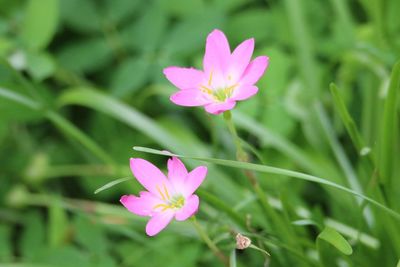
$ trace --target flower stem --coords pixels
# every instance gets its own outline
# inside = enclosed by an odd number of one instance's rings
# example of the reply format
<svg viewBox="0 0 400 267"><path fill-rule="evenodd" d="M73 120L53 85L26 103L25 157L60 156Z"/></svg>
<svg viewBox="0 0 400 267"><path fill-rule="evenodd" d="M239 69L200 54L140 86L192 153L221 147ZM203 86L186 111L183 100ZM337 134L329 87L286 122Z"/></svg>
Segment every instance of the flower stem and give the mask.
<svg viewBox="0 0 400 267"><path fill-rule="evenodd" d="M247 162L249 162L249 157L247 153L244 150L242 146L241 140L237 133L237 131L233 122L231 112L228 110L223 113L224 118L227 124L229 130L234 140L236 148L236 157L238 161ZM258 187L258 183L256 178L254 174L250 171L245 171L245 174L248 178L253 187L256 188Z"/></svg>
<svg viewBox="0 0 400 267"><path fill-rule="evenodd" d="M229 130L234 140L236 148L236 156L239 161L247 162L248 161L248 157L247 153L243 150L240 138L237 133L235 126L232 120L232 115L230 111L228 110L223 113L223 116L227 124Z"/></svg>
<svg viewBox="0 0 400 267"><path fill-rule="evenodd" d="M195 228L199 235L211 250L224 264L225 266L229 266L229 262L228 259L216 245L210 238L206 232L202 227L197 220L195 216L192 216L191 220Z"/></svg>

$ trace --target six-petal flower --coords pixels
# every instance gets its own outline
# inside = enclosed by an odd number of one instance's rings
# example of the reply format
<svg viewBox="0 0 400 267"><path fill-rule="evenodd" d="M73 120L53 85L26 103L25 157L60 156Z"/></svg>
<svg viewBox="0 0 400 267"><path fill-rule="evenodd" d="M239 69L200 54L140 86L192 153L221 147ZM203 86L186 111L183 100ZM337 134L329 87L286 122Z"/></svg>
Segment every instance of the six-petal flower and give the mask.
<svg viewBox="0 0 400 267"><path fill-rule="evenodd" d="M134 195L125 195L121 197L120 202L131 212L140 216L147 216L151 217L146 226L146 232L149 236L153 236L157 234L166 227L173 218L179 221L186 220L197 212L199 204L199 198L194 193L206 177L207 169L205 166L200 166L189 172L178 158L174 157L168 160L168 178L155 166L151 163L143 159L137 158L131 158L130 163L131 170L136 178L143 186L147 191L140 192L138 197Z"/></svg>
<svg viewBox="0 0 400 267"><path fill-rule="evenodd" d="M269 57L265 56L260 56L251 61L251 57L254 49L254 38L243 41L231 54L228 40L222 31L216 29L209 34L207 38L205 53L203 61L203 71L192 68L185 68L172 66L164 69L164 73L167 79L180 90L172 95L169 99L175 104L183 106L204 106L206 111L213 114L218 114L231 109L236 105L236 101L248 99L257 93L259 89L254 85L260 78L268 66Z"/></svg>

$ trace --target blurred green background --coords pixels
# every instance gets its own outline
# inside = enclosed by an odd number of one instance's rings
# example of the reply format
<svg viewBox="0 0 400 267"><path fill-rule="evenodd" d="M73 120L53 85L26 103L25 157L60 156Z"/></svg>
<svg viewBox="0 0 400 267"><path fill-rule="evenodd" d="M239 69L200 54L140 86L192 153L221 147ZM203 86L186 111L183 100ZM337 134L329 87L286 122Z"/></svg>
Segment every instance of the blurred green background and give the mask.
<svg viewBox="0 0 400 267"><path fill-rule="evenodd" d="M400 0L276 0L264 1L250 0L0 0L0 266L14 267L57 266L61 267L92 266L110 267L117 266L222 266L200 239L189 222L174 222L156 237L150 238L144 234L145 219L131 214L119 204L120 195L137 193L141 186L133 179L94 195L96 189L117 178L131 177L128 164L129 157L144 157L165 169L167 158L132 151L132 146L146 146L189 155L235 159L234 145L221 117L207 115L202 108L186 108L173 105L168 96L176 90L163 76L162 68L172 65L200 67L207 34L216 28L223 29L233 48L246 38L254 37L256 41L255 55L269 55L270 67L259 83L260 93L248 101L239 103L233 114L241 136L257 154L252 161L316 175L364 193L400 213L399 105L397 100L399 77L394 74L390 83L391 71L400 54ZM261 209L242 172L209 164L209 176L199 193L202 200L198 218L211 237L226 254L232 256L231 266L387 266L395 267L400 257L400 223L386 214L341 191L276 175L259 174L259 178L272 208L268 215ZM234 251L233 230L247 233L273 255L267 260L256 250ZM333 239L318 236L327 226L334 230ZM328 87L332 81L338 86L336 102ZM339 248L351 244L353 255L345 255ZM356 133L358 144L345 127L350 125ZM190 169L203 163L184 160ZM346 107L354 122L345 116Z"/></svg>

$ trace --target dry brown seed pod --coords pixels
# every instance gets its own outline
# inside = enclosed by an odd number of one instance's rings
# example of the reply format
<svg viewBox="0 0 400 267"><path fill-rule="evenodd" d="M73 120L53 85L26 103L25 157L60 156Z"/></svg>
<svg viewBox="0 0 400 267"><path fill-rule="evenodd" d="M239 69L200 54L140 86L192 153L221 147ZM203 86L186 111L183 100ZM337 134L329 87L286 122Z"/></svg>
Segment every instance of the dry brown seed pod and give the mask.
<svg viewBox="0 0 400 267"><path fill-rule="evenodd" d="M247 248L251 245L251 241L248 237L244 236L239 233L236 236L236 248L242 250Z"/></svg>

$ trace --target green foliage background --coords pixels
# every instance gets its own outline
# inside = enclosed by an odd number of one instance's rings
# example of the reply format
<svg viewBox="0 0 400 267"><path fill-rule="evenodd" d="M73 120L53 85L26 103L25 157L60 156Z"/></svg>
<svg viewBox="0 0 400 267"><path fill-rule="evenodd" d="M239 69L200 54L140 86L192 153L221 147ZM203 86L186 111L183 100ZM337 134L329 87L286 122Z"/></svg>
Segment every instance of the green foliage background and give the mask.
<svg viewBox="0 0 400 267"><path fill-rule="evenodd" d="M230 259L230 266L380 266L393 267L400 264L400 221L394 217L400 213L399 114L400 64L394 65L400 57L400 0L274 0L268 1L218 0L0 0L0 267L66 266L164 266L223 266L200 239L190 222L174 222L158 236L149 239L144 233L145 219L130 214L119 203L120 195L140 192L140 186L133 178L94 195L96 189L118 178L131 177L128 165L129 157L144 157L165 169L167 158L131 150L133 146L145 146L187 155L208 158L235 159L234 144L221 116L210 116L200 108L185 108L172 105L168 96L176 90L163 78L162 69L170 65L201 67L206 35L214 28L223 29L233 47L248 37L256 37L256 55L269 55L270 67L258 84L260 91L256 97L238 104L233 113L233 119L254 162L310 174L346 187L370 197L391 210L393 215L351 194L319 184L290 178L290 174L257 173L261 186L267 193L260 202L242 172L208 160L209 175L199 191L201 203L198 219L209 235ZM254 243L270 252L270 259L255 250L235 251L234 232L240 232L252 238ZM190 159L183 159L190 168L204 163Z"/></svg>

